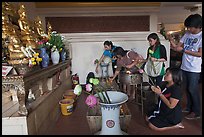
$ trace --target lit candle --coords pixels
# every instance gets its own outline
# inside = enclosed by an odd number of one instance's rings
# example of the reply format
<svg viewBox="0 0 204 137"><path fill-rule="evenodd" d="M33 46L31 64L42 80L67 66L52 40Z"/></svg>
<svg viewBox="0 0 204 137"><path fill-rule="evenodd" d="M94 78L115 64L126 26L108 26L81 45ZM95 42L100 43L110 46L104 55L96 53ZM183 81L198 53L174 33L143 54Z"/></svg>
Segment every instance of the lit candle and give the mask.
<svg viewBox="0 0 204 137"><path fill-rule="evenodd" d="M128 71L125 72L128 74L132 73L128 70Z"/></svg>

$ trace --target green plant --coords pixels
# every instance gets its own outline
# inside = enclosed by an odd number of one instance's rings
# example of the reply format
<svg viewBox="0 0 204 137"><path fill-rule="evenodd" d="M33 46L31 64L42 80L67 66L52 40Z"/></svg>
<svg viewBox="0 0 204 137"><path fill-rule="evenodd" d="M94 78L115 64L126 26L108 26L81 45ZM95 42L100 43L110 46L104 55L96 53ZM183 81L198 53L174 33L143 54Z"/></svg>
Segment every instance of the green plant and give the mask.
<svg viewBox="0 0 204 137"><path fill-rule="evenodd" d="M63 50L61 49L64 48L65 44L64 46L63 39L63 37L59 34L57 32L53 31L51 34L51 36L48 42L49 44L50 42L51 50L54 51L57 49L59 51Z"/></svg>

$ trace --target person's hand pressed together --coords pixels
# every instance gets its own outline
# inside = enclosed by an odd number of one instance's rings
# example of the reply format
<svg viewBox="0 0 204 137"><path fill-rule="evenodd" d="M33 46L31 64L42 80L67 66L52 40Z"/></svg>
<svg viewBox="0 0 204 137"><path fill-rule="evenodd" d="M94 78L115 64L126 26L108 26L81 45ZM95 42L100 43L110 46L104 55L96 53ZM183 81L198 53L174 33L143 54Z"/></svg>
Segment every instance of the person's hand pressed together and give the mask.
<svg viewBox="0 0 204 137"><path fill-rule="evenodd" d="M155 87L156 86L151 86L152 91L159 95L159 94L163 93L161 91L161 88L159 86Z"/></svg>

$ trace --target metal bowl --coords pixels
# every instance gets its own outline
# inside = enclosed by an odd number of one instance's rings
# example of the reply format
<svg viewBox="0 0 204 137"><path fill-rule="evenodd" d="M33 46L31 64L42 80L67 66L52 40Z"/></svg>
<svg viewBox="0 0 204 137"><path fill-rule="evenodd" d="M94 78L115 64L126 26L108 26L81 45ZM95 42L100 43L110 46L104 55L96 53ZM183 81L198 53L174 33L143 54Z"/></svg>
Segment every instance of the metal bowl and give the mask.
<svg viewBox="0 0 204 137"><path fill-rule="evenodd" d="M146 91L151 90L151 87L149 83L147 82L143 82L142 85L142 89Z"/></svg>
<svg viewBox="0 0 204 137"><path fill-rule="evenodd" d="M121 71L119 75L119 79L120 83L133 85L137 84L141 84L142 82L142 75L138 73L134 74L130 74L125 71Z"/></svg>

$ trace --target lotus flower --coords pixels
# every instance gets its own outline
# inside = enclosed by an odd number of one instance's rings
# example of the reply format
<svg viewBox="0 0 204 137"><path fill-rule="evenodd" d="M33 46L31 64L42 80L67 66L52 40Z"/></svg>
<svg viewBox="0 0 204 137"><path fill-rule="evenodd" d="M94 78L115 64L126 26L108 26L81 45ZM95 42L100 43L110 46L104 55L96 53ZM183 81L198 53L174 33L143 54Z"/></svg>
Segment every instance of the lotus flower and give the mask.
<svg viewBox="0 0 204 137"><path fill-rule="evenodd" d="M74 89L74 95L75 93L78 97L81 93L82 91L82 89L81 85L76 85Z"/></svg>
<svg viewBox="0 0 204 137"><path fill-rule="evenodd" d="M99 80L97 79L93 79L93 83L94 85L98 85L99 84Z"/></svg>
<svg viewBox="0 0 204 137"><path fill-rule="evenodd" d="M99 80L96 78L90 78L89 81L91 83L94 85L98 85L99 84Z"/></svg>
<svg viewBox="0 0 204 137"><path fill-rule="evenodd" d="M86 91L90 92L92 89L92 85L90 84L86 84Z"/></svg>
<svg viewBox="0 0 204 137"><path fill-rule="evenodd" d="M97 104L97 97L96 97L93 95L89 95L86 99L85 103L90 107L92 108L93 107Z"/></svg>

